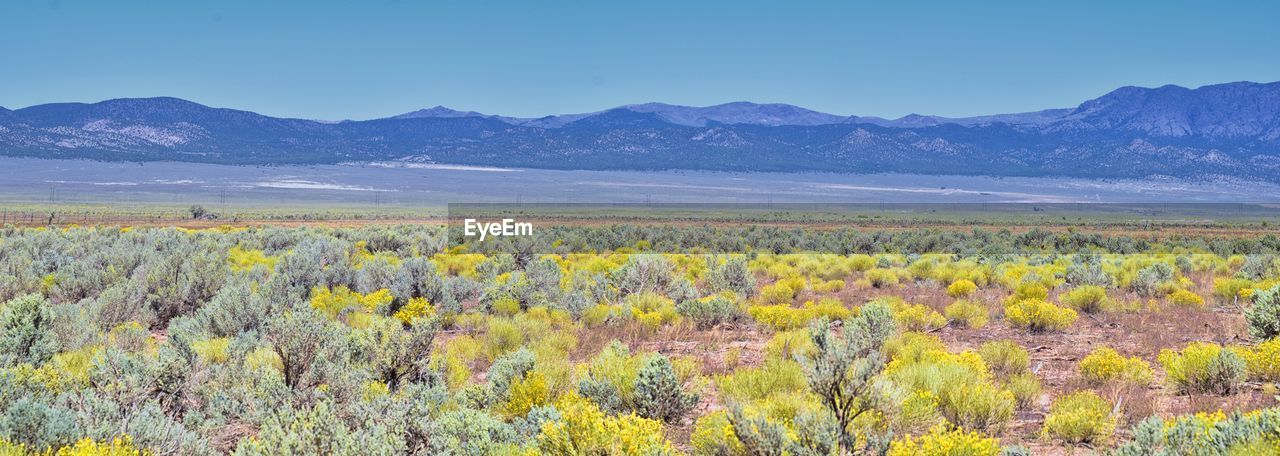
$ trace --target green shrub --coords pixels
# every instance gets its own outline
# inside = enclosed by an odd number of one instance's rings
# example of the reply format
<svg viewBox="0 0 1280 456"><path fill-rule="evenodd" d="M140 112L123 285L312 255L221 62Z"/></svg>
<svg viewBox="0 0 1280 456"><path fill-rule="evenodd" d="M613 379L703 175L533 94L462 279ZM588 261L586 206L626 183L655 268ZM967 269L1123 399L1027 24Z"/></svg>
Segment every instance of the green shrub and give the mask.
<svg viewBox="0 0 1280 456"><path fill-rule="evenodd" d="M1091 313L1103 310L1111 304L1106 292L1106 289L1100 286L1088 285L1075 288L1061 296L1061 301L1064 305L1081 312Z"/></svg>
<svg viewBox="0 0 1280 456"><path fill-rule="evenodd" d="M53 320L49 302L41 296L32 294L19 297L5 303L0 309L0 366L7 366L17 363L42 364L51 358L58 350L58 342L52 330Z"/></svg>
<svg viewBox="0 0 1280 456"><path fill-rule="evenodd" d="M710 329L723 324L735 323L743 320L745 315L735 302L725 297L719 296L712 296L700 299L686 300L676 306L676 312L681 316L693 322L698 329Z"/></svg>
<svg viewBox="0 0 1280 456"><path fill-rule="evenodd" d="M1046 301L1035 299L1024 299L1005 304L1005 317L1009 322L1011 326L1033 332L1053 332L1065 330L1077 319L1078 315L1074 310L1056 306Z"/></svg>
<svg viewBox="0 0 1280 456"><path fill-rule="evenodd" d="M980 328L986 325L988 321L988 311L985 305L976 302L963 300L959 300L947 306L944 310L945 317L950 321L962 327L973 329Z"/></svg>
<svg viewBox="0 0 1280 456"><path fill-rule="evenodd" d="M1131 288L1140 295L1146 297L1155 296L1160 290L1162 285L1173 280L1176 275L1172 267L1165 263L1155 263L1139 271L1131 283Z"/></svg>
<svg viewBox="0 0 1280 456"><path fill-rule="evenodd" d="M1115 456L1175 455L1221 455L1240 456L1260 454L1278 454L1268 451L1275 447L1276 429L1280 429L1280 408L1273 407L1246 414L1234 414L1227 416L1221 412L1210 414L1200 413L1164 420L1159 417L1150 417L1133 426L1129 433L1133 438L1110 453Z"/></svg>
<svg viewBox="0 0 1280 456"><path fill-rule="evenodd" d="M806 329L797 329L799 330L782 331L775 333L766 343L763 349L765 356L782 359L793 359L797 356L811 356L815 347Z"/></svg>
<svg viewBox="0 0 1280 456"><path fill-rule="evenodd" d="M807 385L801 366L793 361L773 358L766 360L760 367L742 368L715 380L722 402L743 404L764 399L775 394L790 396L805 390Z"/></svg>
<svg viewBox="0 0 1280 456"><path fill-rule="evenodd" d="M851 425L856 418L874 408L879 399L874 380L884 367L882 351L885 342L895 331L892 313L886 304L870 303L863 307L860 315L847 321L843 330L838 333L832 331L824 318L810 327L810 333L815 349L813 354L799 359L810 389L829 413L841 435L839 439L841 451L855 452L858 440Z"/></svg>
<svg viewBox="0 0 1280 456"><path fill-rule="evenodd" d="M1261 340L1266 340L1280 335L1280 284L1266 290L1256 291L1253 295L1253 304L1245 310L1245 315L1249 325L1250 334L1255 338Z"/></svg>
<svg viewBox="0 0 1280 456"><path fill-rule="evenodd" d="M708 271L707 280L708 289L713 292L730 291L741 297L751 297L755 292L756 279L749 268L746 259L740 255L729 256L722 264L712 259L707 260L711 266Z"/></svg>
<svg viewBox="0 0 1280 456"><path fill-rule="evenodd" d="M1164 349L1159 356L1159 360L1166 372L1169 385L1179 392L1229 394L1239 389L1247 375L1245 362L1235 353L1212 343L1194 342L1187 346L1180 352Z"/></svg>
<svg viewBox="0 0 1280 456"><path fill-rule="evenodd" d="M1253 286L1253 282L1247 279L1231 278L1214 278L1214 295L1226 302L1234 302L1238 299L1244 296L1244 291L1249 289Z"/></svg>
<svg viewBox="0 0 1280 456"><path fill-rule="evenodd" d="M1109 347L1101 347L1082 359L1079 364L1082 376L1086 381L1094 385L1099 385L1110 382L1120 382L1141 385L1151 384L1153 372L1149 364L1137 357L1125 357Z"/></svg>
<svg viewBox="0 0 1280 456"><path fill-rule="evenodd" d="M864 273L865 277L874 288L885 288L895 286L899 284L899 277L893 270L876 268L868 270Z"/></svg>
<svg viewBox="0 0 1280 456"><path fill-rule="evenodd" d="M964 429L994 432L1000 431L1011 418L1016 407L1016 399L1012 393L1001 389L989 382L982 381L962 384L940 391L939 398L940 412L952 423Z"/></svg>
<svg viewBox="0 0 1280 456"><path fill-rule="evenodd" d="M1021 372L1008 378L1005 384L1005 388L1013 395L1018 408L1024 410L1031 409L1038 401L1041 390L1041 385L1037 376L1030 372Z"/></svg>
<svg viewBox="0 0 1280 456"><path fill-rule="evenodd" d="M986 342L980 346L978 353L992 373L999 378L1008 378L1014 375L1027 371L1030 358L1028 352L1015 342L1008 340Z"/></svg>
<svg viewBox="0 0 1280 456"><path fill-rule="evenodd" d="M695 423L690 439L690 445L692 449L692 454L696 456L731 456L745 454L746 450L735 434L727 412L721 410L701 416Z"/></svg>
<svg viewBox="0 0 1280 456"><path fill-rule="evenodd" d="M650 357L639 372L635 385L635 408L638 415L645 418L661 420L669 423L678 421L698 403L698 395L685 392L683 386L673 370L670 360L665 355L655 355Z"/></svg>
<svg viewBox="0 0 1280 456"><path fill-rule="evenodd" d="M795 296L797 291L792 288L788 285L777 281L776 283L764 286L760 291L760 298L764 303L771 304L787 304L791 303Z"/></svg>
<svg viewBox="0 0 1280 456"><path fill-rule="evenodd" d="M1071 444L1085 443L1098 445L1107 443L1113 434L1116 424L1116 419L1112 413L1112 405L1096 393L1087 390L1070 394L1054 401L1044 422L1043 433L1048 437Z"/></svg>

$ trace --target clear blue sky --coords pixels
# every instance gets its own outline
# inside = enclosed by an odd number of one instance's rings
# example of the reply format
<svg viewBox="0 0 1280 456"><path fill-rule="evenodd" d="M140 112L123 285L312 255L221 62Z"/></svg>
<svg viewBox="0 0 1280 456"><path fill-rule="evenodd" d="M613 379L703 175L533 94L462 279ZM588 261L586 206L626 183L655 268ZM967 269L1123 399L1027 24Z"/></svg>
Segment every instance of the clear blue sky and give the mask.
<svg viewBox="0 0 1280 456"><path fill-rule="evenodd" d="M647 101L705 105L741 100L790 103L833 113L897 117L911 112L960 116L1071 106L1120 86L1198 85L1243 80L1280 81L1280 1L1231 2L1199 1L886 1L882 2L736 1L371 1L7 0L0 2L0 106L15 108L54 101L95 101L117 97L177 96L213 106L243 108L271 115L327 119L382 117L433 105L519 116L588 111Z"/></svg>

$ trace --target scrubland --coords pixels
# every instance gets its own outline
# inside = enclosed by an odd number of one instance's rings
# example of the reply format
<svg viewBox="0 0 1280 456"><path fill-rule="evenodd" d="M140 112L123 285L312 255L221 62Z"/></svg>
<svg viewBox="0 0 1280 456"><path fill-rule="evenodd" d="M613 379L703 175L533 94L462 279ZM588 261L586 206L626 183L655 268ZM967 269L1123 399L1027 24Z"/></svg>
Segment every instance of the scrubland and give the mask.
<svg viewBox="0 0 1280 456"><path fill-rule="evenodd" d="M1280 272L1276 260L1280 239L1271 234L1225 237L1163 233L1160 237L1075 232L903 229L884 232L610 225L547 230L534 244L485 251L451 244L439 225L365 227L137 228L103 227L5 228L0 245L0 454L334 454L773 455L1264 454L1280 452Z"/></svg>

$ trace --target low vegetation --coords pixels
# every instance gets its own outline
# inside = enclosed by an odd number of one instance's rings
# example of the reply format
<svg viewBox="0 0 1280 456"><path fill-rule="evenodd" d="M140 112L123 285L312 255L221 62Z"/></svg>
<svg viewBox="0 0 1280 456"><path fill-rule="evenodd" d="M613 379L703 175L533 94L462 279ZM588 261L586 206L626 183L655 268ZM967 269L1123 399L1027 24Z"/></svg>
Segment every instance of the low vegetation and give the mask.
<svg viewBox="0 0 1280 456"><path fill-rule="evenodd" d="M1280 278L1273 259L1280 240L1272 236L1237 239L1184 236L1158 240L1082 233L798 230L647 227L550 228L532 249L511 243L475 250L448 242L449 232L433 225L359 228L4 228L0 245L0 455L492 454L695 455L819 454L974 455L1064 453L1079 445L1114 454L1266 454L1280 447L1276 381L1280 379ZM689 253L691 239L732 254Z"/></svg>

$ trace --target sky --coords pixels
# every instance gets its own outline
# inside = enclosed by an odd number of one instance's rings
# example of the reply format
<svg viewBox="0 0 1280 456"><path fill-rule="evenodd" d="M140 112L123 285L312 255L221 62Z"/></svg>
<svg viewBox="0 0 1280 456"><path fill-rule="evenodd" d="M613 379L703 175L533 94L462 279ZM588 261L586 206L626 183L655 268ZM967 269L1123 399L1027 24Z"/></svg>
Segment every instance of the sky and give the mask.
<svg viewBox="0 0 1280 456"><path fill-rule="evenodd" d="M700 106L739 101L790 103L833 114L896 117L912 113L964 116L1071 107L1121 86L1200 85L1237 81L1280 81L1280 1L839 1L411 1L388 1L6 0L0 3L0 105L12 109L49 102L90 102L123 97L174 96L213 106L245 109L269 115L332 120L378 118L433 106L527 117L590 111L651 101Z"/></svg>

